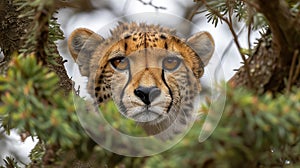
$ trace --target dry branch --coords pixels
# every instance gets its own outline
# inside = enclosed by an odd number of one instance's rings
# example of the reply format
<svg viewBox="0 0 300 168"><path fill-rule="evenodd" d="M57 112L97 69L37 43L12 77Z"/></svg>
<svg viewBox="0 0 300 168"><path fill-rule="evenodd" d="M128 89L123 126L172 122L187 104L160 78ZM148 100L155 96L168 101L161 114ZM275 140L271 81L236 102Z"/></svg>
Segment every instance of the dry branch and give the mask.
<svg viewBox="0 0 300 168"><path fill-rule="evenodd" d="M168 9L166 7L154 5L153 2L153 0L151 0L148 2L146 2L142 0L137 0L140 2L144 5L148 5L151 6L157 10L162 9L163 10Z"/></svg>

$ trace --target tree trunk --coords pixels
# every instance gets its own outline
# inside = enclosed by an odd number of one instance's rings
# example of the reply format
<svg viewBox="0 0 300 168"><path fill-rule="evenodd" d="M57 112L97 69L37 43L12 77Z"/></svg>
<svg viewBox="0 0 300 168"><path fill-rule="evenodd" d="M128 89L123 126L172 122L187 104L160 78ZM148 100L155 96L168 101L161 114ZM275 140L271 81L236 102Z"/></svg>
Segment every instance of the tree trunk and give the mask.
<svg viewBox="0 0 300 168"><path fill-rule="evenodd" d="M22 40L21 40L23 36L25 33L25 31L28 27L29 23L27 18L18 18L19 14L20 16L20 11L17 11L15 6L13 4L13 0L1 0L0 3L0 18L1 22L0 27L0 49L3 51L4 55L4 59L1 61L0 66L0 74L6 73L5 72L10 59L10 57L14 51L18 50Z"/></svg>
<svg viewBox="0 0 300 168"><path fill-rule="evenodd" d="M267 0L258 0L252 1L248 0L244 0L248 5L264 15L268 21L270 30L271 31L266 33L260 41L254 53L248 58L249 69L246 69L243 65L230 81L233 86L247 86L259 93L263 93L267 91L275 92L279 92L286 88L289 90L293 85L300 86L299 76L300 66L299 52L300 46L300 14L293 14L290 10L285 0L275 0L271 2ZM252 80L248 80L247 73L249 70ZM253 84L248 82L253 81Z"/></svg>

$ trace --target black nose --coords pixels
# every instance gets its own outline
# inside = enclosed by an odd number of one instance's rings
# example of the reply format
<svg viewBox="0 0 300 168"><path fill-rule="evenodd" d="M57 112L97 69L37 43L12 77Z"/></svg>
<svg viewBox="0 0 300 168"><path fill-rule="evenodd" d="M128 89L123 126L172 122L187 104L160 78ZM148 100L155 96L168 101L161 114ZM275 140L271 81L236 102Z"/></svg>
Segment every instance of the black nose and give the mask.
<svg viewBox="0 0 300 168"><path fill-rule="evenodd" d="M160 89L155 86L153 87L145 87L139 86L138 88L134 90L134 94L142 100L146 105L150 105L153 100L158 97L161 93Z"/></svg>

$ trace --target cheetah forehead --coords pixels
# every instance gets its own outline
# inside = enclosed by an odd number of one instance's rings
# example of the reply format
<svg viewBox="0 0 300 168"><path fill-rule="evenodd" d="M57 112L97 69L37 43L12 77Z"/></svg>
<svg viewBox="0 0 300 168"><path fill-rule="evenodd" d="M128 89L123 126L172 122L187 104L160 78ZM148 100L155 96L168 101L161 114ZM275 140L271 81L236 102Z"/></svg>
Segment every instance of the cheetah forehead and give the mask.
<svg viewBox="0 0 300 168"><path fill-rule="evenodd" d="M111 39L107 39L113 43L117 43L123 47L127 53L127 54L134 51L139 50L146 48L155 48L168 49L168 44L175 40L180 41L176 36L176 31L165 27L162 27L158 25L149 25L142 23L139 24L135 23L120 23L116 28L111 31L112 34Z"/></svg>
<svg viewBox="0 0 300 168"><path fill-rule="evenodd" d="M160 33L168 35L175 35L176 33L176 31L177 30L164 27L162 27L159 25L153 25L155 24L149 25L144 23L140 23L140 24L134 22L130 23L127 23L119 22L119 25L111 31L112 36L125 38L133 34L137 35L135 36L140 36L142 32L147 32Z"/></svg>

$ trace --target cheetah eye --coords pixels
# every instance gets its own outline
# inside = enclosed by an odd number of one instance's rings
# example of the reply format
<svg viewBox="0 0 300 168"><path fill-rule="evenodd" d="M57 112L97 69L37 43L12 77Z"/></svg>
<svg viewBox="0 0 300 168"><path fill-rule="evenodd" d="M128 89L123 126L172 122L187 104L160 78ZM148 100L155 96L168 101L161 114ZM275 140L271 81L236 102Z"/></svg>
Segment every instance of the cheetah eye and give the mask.
<svg viewBox="0 0 300 168"><path fill-rule="evenodd" d="M117 57L115 58L114 58L110 60L110 64L116 69L122 71L126 70L126 68L127 70L129 66L129 62L128 58L124 57Z"/></svg>
<svg viewBox="0 0 300 168"><path fill-rule="evenodd" d="M180 59L176 57L168 57L164 59L162 63L163 67L163 69L165 69L169 71L176 70L174 69L178 68L181 62L181 59Z"/></svg>

